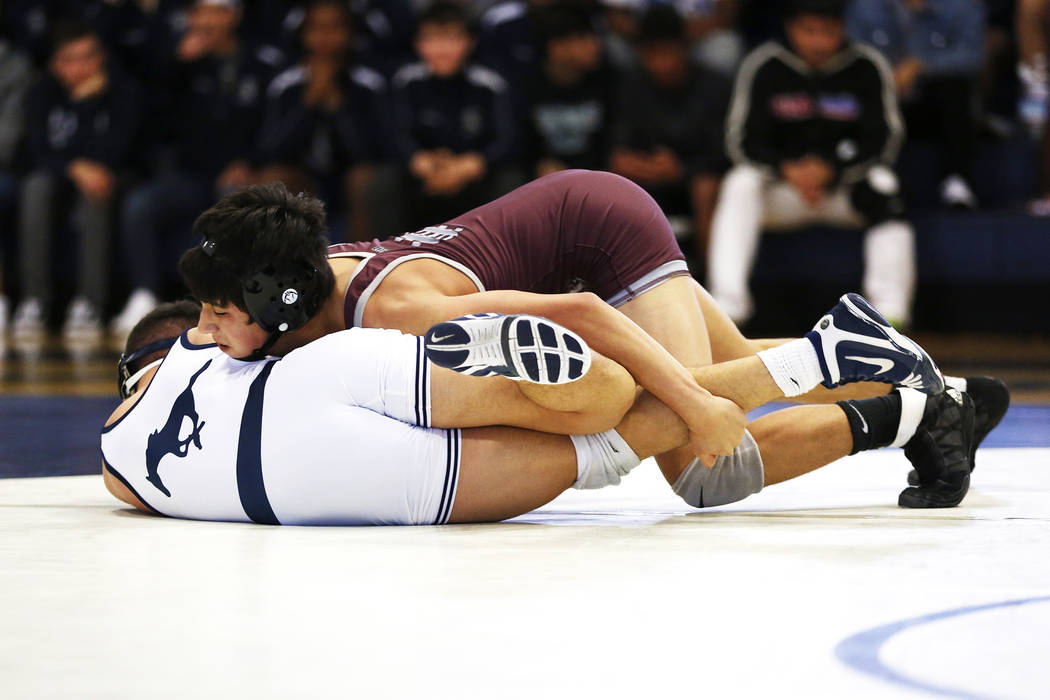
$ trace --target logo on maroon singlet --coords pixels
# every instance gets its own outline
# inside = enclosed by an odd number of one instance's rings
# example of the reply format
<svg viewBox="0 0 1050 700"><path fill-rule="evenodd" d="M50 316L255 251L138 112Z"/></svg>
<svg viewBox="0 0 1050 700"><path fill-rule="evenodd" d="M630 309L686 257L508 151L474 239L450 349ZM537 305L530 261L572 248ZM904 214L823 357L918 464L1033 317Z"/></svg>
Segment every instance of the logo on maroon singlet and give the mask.
<svg viewBox="0 0 1050 700"><path fill-rule="evenodd" d="M453 229L443 224L438 226L432 226L426 227L418 231L404 234L393 239L398 242L411 242L412 246L417 247L424 243L433 244L452 239L458 236L463 229L460 227Z"/></svg>

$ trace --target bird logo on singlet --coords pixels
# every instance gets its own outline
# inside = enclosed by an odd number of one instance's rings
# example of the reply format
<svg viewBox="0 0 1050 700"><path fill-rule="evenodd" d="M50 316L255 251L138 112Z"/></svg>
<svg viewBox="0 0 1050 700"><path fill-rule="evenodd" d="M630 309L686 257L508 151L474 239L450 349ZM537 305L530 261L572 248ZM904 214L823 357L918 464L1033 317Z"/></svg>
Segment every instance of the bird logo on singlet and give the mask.
<svg viewBox="0 0 1050 700"><path fill-rule="evenodd" d="M198 450L202 448L200 434L205 424L197 413L192 388L196 380L212 364L209 359L191 378L187 386L176 398L164 426L150 434L148 438L145 457L147 469L147 480L167 497L171 496L169 489L165 486L159 474L160 463L165 456L170 454L182 459L187 456L191 441ZM190 420L192 427L189 435L180 439L180 432L185 418Z"/></svg>

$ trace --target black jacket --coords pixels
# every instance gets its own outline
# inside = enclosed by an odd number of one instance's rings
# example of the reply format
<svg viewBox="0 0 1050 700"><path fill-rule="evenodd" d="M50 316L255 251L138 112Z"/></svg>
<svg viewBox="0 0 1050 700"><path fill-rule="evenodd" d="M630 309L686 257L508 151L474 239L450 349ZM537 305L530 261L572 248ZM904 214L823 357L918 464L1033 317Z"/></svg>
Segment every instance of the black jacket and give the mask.
<svg viewBox="0 0 1050 700"><path fill-rule="evenodd" d="M98 95L74 102L56 79L49 74L42 76L29 92L26 107L29 168L64 173L71 160L82 158L102 163L112 170L118 170L129 162L142 120L142 102L140 92L134 83L111 71L106 89Z"/></svg>
<svg viewBox="0 0 1050 700"><path fill-rule="evenodd" d="M302 101L309 77L306 66L301 65L289 69L277 76L267 89L265 117L259 133L257 154L262 163L277 162L304 166L317 175L331 175L352 164L381 161L386 156L388 108L385 79L378 73L368 67L359 66L345 70L342 83L343 102L339 109L331 113L308 106Z"/></svg>
<svg viewBox="0 0 1050 700"><path fill-rule="evenodd" d="M847 42L836 56L821 70L811 69L782 42L772 41L757 48L746 57L738 73L728 120L726 141L728 154L735 163L756 165L778 176L782 162L810 155L820 156L835 169L836 179L850 184L863 178L868 169L877 163L890 164L896 159L904 134L895 94L894 82L888 63L874 50L859 43Z"/></svg>
<svg viewBox="0 0 1050 700"><path fill-rule="evenodd" d="M718 175L726 169L725 157L722 145L726 112L730 89L728 83L722 76L698 66L691 66L686 82L676 89L668 89L655 84L643 70L637 70L624 81L620 94L620 102L612 134L613 147L647 151L662 147L667 148L680 158L690 174Z"/></svg>
<svg viewBox="0 0 1050 700"><path fill-rule="evenodd" d="M448 78L435 77L424 63L414 63L401 68L394 76L392 89L394 108L395 141L399 157L406 163L416 151L446 148L455 153L479 152L490 166L504 165L513 158L518 134L506 82L494 71L475 65L469 65L456 75Z"/></svg>

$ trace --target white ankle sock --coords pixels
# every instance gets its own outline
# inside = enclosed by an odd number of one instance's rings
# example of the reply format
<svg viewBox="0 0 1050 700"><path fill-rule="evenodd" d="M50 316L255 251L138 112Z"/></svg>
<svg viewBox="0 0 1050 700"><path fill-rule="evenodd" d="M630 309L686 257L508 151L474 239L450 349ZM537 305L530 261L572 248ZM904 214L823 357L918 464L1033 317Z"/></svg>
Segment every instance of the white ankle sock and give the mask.
<svg viewBox="0 0 1050 700"><path fill-rule="evenodd" d="M891 446L902 447L913 437L922 418L927 400L927 395L914 389L906 388L897 388L898 393L901 399L901 418L896 436Z"/></svg>
<svg viewBox="0 0 1050 700"><path fill-rule="evenodd" d="M622 477L640 464L640 460L620 434L613 429L602 433L590 435L569 435L576 450L578 478L572 487L578 489L593 489L619 484Z"/></svg>
<svg viewBox="0 0 1050 700"><path fill-rule="evenodd" d="M791 341L782 345L759 352L758 356L764 364L775 382L786 397L798 396L815 388L823 379L818 357L812 343L808 339L802 338Z"/></svg>
<svg viewBox="0 0 1050 700"><path fill-rule="evenodd" d="M966 378L954 377L945 375L944 377L946 385L951 388L954 388L961 392L965 392L967 389L967 382Z"/></svg>

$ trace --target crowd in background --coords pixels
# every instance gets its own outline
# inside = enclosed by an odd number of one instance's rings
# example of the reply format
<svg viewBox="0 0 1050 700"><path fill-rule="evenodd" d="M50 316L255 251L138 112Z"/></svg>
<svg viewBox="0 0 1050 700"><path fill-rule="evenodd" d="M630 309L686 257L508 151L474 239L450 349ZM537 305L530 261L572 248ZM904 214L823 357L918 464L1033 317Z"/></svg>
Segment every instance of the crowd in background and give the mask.
<svg viewBox="0 0 1050 700"><path fill-rule="evenodd" d="M697 270L739 270L722 280L723 300L740 320L751 312L741 294L754 246L724 243L769 222L769 201L756 199L761 175L785 182L804 203L808 189L841 187L857 225L884 232L877 249L905 251L911 244L895 186L886 185L903 132L936 145L942 206L979 208L970 179L978 135L1029 130L1033 150L1045 126L1047 93L1046 29L1050 0L844 0L840 23L847 36L865 42L850 70L819 63L819 27L797 30L817 47L812 61L783 30L782 3L774 0L562 0L428 2L417 0L10 0L0 4L0 235L4 262L0 276L0 326L20 335L42 333L50 319L63 318L67 335L101 334L107 310L120 310L111 320L113 332L124 332L174 286L174 262L189 244L193 218L225 192L247 184L277 180L325 199L339 224L335 237L362 240L435 224L544 174L567 168L610 169L642 185L685 230ZM750 99L752 90L780 90L792 71L803 78L817 65L840 82L815 105L781 92L766 96L774 108L764 117ZM840 137L823 157L779 150L784 139L818 142L843 121L857 121L874 108L881 115L858 136ZM1050 139L1042 138L1042 182L1031 212L1050 215ZM836 0L801 1L822 17ZM881 268L914 264L891 255ZM753 222L729 215L742 209L756 212ZM908 300L898 309L891 315L906 322ZM804 134L794 122L814 114ZM769 52L769 40L781 41L778 57Z"/></svg>

